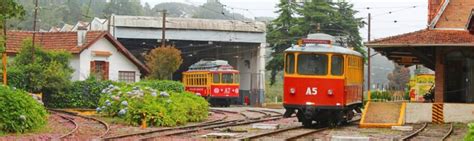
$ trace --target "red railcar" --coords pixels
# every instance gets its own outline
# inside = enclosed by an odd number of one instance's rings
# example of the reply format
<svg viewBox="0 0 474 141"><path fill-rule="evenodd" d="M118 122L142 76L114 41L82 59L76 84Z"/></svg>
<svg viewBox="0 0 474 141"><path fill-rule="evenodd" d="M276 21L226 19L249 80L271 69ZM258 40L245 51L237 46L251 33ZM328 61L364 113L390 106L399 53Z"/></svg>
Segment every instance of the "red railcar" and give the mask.
<svg viewBox="0 0 474 141"><path fill-rule="evenodd" d="M307 126L312 126L314 121L319 124L324 124L328 123L337 124L350 120L354 115L354 110L359 111L362 104L363 82L363 56L359 53L350 49L332 44L332 36L325 34L308 35L309 39L302 39L300 45L288 48L285 52L284 93L283 103L286 110L284 117L289 117L295 112L300 122Z"/></svg>
<svg viewBox="0 0 474 141"><path fill-rule="evenodd" d="M183 73L183 82L185 86L185 90L192 92L196 94L204 97L214 106L228 106L234 101L239 98L239 71L236 70L225 61L221 60L202 60L197 63L192 65L189 70Z"/></svg>

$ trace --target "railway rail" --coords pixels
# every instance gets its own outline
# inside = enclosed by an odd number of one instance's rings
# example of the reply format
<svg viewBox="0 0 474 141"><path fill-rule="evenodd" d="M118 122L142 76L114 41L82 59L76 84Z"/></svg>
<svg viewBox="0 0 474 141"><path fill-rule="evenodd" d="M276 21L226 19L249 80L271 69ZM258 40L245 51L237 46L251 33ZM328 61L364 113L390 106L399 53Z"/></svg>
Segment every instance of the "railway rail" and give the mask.
<svg viewBox="0 0 474 141"><path fill-rule="evenodd" d="M78 125L73 119L66 116L60 114L56 112L50 111L51 113L60 117L63 119L68 120L66 121L74 125L74 128L70 131L56 138L57 139L64 139L66 137L71 135L76 132L79 126Z"/></svg>
<svg viewBox="0 0 474 141"><path fill-rule="evenodd" d="M441 140L445 140L450 136L454 129L453 128L453 124L449 124L447 128L447 131L444 131L444 134L438 134L439 130L439 126L442 126L442 128L446 128L446 126L444 125L429 125L428 123L424 123L423 126L414 132L409 134L410 135L405 136L400 139L402 141L413 140L417 140L415 139L420 138L420 140L428 140L425 138L441 138ZM422 133L425 132L427 133ZM443 136L438 136L441 135Z"/></svg>
<svg viewBox="0 0 474 141"><path fill-rule="evenodd" d="M280 139L289 140L294 140L313 134L324 131L330 128L326 127L312 128L314 129L308 128L304 128L304 126L295 126L297 127L292 127L281 129L276 130L251 136L245 137L238 140L244 141L253 140L258 140L268 138ZM353 120L348 123L353 123L358 121L361 119L356 119L358 120Z"/></svg>
<svg viewBox="0 0 474 141"><path fill-rule="evenodd" d="M103 133L95 137L100 138L101 138L107 135L110 131L110 126L105 122L101 120L91 117L80 115L76 113L62 110L54 109L47 109L51 112L57 114L61 117L65 119L67 119L75 124L75 130L74 130L67 134L61 137L60 139L62 139L66 137L74 134L77 133L77 130L81 129L81 124L80 124L74 119L79 118L81 118L85 120L86 121L92 121L98 123L104 127L104 129ZM67 116L61 115L63 114L69 115ZM91 135L87 135L85 136L91 137ZM88 123L87 123L85 124L90 124ZM63 113L61 114L58 113ZM75 118L72 117L77 117Z"/></svg>
<svg viewBox="0 0 474 141"><path fill-rule="evenodd" d="M175 136L190 133L196 132L202 130L206 130L225 127L242 125L273 120L277 120L283 118L280 116L276 117L276 115L260 119L256 119L250 118L246 116L242 119L225 120L227 117L219 119L214 121L202 123L194 125L185 126L179 127L175 127L158 129L150 131L121 135L110 137L103 138L103 140L127 139L140 140L152 140L160 137L164 137ZM241 114L240 112L236 112L223 110L215 110L211 109L211 112L220 113Z"/></svg>

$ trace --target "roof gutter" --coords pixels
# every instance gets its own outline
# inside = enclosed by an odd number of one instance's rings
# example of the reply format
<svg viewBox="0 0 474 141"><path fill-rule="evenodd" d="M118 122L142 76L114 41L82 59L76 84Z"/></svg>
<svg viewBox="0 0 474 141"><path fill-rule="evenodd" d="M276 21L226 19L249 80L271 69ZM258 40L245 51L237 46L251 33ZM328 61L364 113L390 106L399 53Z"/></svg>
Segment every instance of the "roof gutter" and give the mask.
<svg viewBox="0 0 474 141"><path fill-rule="evenodd" d="M383 48L406 47L449 47L474 47L474 44L365 44L365 46L375 48Z"/></svg>
<svg viewBox="0 0 474 141"><path fill-rule="evenodd" d="M441 8L438 12L438 13L434 19L432 21L429 26L430 29L434 29L441 16L444 12L448 5L450 1L451 0L445 0L445 2L444 2L442 7Z"/></svg>

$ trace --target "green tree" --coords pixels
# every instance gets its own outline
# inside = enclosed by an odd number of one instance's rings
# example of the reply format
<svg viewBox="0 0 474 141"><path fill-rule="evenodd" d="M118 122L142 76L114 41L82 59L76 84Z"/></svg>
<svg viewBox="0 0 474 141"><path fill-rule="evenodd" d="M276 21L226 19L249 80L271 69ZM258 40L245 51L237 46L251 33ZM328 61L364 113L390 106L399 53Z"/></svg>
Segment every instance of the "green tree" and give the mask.
<svg viewBox="0 0 474 141"><path fill-rule="evenodd" d="M395 64L395 68L394 69L387 77L389 81L389 89L394 90L405 90L410 80L410 70L407 68L403 66Z"/></svg>
<svg viewBox="0 0 474 141"><path fill-rule="evenodd" d="M194 18L213 19L217 19L236 20L250 20L244 16L240 14L235 13L231 13L230 11L226 9L224 5L222 4L217 0L215 1L209 1L199 7L193 15L192 17Z"/></svg>
<svg viewBox="0 0 474 141"><path fill-rule="evenodd" d="M123 15L139 16L143 15L143 9L139 1L121 0L111 0L107 5L103 11L104 13L108 15L112 14Z"/></svg>
<svg viewBox="0 0 474 141"><path fill-rule="evenodd" d="M275 12L280 14L278 18L272 21L267 28L267 41L273 49L274 51L272 60L267 64L266 69L271 71L271 84L275 83L275 75L283 69L283 60L282 52L293 44L295 44L297 39L304 37L310 33L321 32L335 36L342 36L346 38L346 41L344 41L347 45L364 54L362 43L362 39L359 34L359 30L363 25L362 19L353 17L358 12L353 9L353 5L343 1L341 2L333 2L326 0L314 0L306 2L302 5L285 0L281 0L278 6L279 10ZM320 30L317 30L318 25Z"/></svg>
<svg viewBox="0 0 474 141"><path fill-rule="evenodd" d="M12 65L8 69L8 73L9 85L20 89L27 90L33 93L42 93L44 94L43 98L46 105L51 94L52 95L66 92L71 84L70 78L73 70L69 65L69 59L72 57L70 53L59 51L44 51L38 46L35 47L35 59L33 62L31 61L32 49L32 44L31 39L28 39L23 42L21 51L14 57Z"/></svg>
<svg viewBox="0 0 474 141"><path fill-rule="evenodd" d="M151 72L148 77L151 79L166 80L171 79L172 74L179 68L183 61L181 57L181 51L177 49L173 46L168 46L164 47L159 47L152 50L145 56L146 65L150 68Z"/></svg>
<svg viewBox="0 0 474 141"><path fill-rule="evenodd" d="M266 64L266 69L271 71L270 83L274 85L276 74L283 69L283 57L282 52L298 39L293 37L300 36L294 31L298 29L295 28L297 18L294 16L297 8L294 4L290 3L286 0L280 0L280 3L278 5L279 11L275 11L280 14L280 15L267 26L267 33L266 37L268 42L274 51L272 55L273 58Z"/></svg>

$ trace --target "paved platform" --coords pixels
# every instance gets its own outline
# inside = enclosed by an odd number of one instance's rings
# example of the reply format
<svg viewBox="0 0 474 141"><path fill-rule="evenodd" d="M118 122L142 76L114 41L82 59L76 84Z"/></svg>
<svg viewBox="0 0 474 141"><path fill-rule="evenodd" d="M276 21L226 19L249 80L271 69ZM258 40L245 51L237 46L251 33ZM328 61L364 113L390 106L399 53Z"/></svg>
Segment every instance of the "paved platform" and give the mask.
<svg viewBox="0 0 474 141"><path fill-rule="evenodd" d="M403 120L405 111L405 103L397 102L368 102L365 106L363 113L362 118L360 122L360 127L386 127L388 128L392 126L399 126L403 124Z"/></svg>

